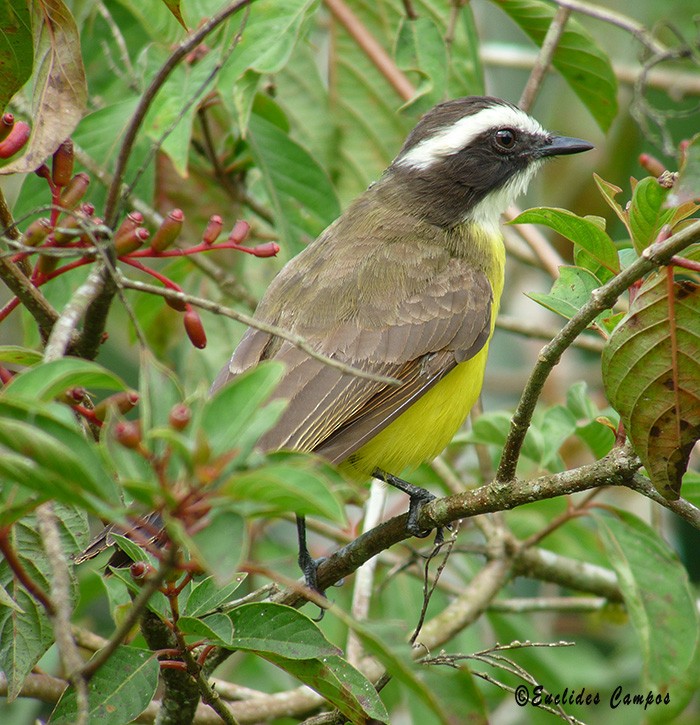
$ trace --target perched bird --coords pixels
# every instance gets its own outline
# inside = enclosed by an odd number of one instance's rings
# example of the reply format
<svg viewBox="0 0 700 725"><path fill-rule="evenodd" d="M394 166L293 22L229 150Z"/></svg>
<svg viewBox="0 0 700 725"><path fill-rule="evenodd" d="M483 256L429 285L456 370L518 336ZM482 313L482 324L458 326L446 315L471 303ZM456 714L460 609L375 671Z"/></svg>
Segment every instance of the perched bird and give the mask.
<svg viewBox="0 0 700 725"><path fill-rule="evenodd" d="M553 135L518 107L495 97L464 97L440 104L423 116L390 166L348 209L299 255L287 263L271 283L254 316L305 338L318 352L362 370L397 379L401 384L395 387L346 374L311 357L288 342L250 327L212 386L213 391L263 360L276 359L288 366L274 397L289 400L278 424L258 442L262 450L290 449L316 452L355 478L377 477L410 494L409 532L419 536L418 515L420 504L434 497L398 477L402 471L439 455L463 423L481 390L488 348L504 283L505 252L498 218L529 183L547 157L583 152L594 147L584 140ZM316 565L306 549L304 518L299 516L300 565L310 586L315 586Z"/></svg>

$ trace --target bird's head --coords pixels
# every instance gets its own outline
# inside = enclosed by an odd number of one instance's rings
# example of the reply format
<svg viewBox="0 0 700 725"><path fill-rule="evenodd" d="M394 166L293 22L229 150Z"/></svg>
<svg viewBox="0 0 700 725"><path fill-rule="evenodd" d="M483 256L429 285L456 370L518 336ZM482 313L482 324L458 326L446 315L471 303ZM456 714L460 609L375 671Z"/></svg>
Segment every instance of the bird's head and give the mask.
<svg viewBox="0 0 700 725"><path fill-rule="evenodd" d="M515 106L499 98L473 96L449 101L438 105L425 114L410 134L400 152L386 172L385 179L396 188L396 197L402 199L405 206L430 223L445 227L451 227L466 221L472 221L485 227L497 227L499 217L516 198L525 191L532 177L546 158L582 152L594 148L591 144L581 139L558 136L546 131L536 120Z"/></svg>

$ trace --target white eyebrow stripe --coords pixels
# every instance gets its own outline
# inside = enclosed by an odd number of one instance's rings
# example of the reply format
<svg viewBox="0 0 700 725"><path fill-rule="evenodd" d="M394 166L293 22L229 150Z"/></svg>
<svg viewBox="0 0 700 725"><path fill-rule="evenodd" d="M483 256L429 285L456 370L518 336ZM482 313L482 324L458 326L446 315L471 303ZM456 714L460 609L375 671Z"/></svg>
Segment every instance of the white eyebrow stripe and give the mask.
<svg viewBox="0 0 700 725"><path fill-rule="evenodd" d="M543 135L547 133L537 121L523 111L509 106L498 105L486 108L472 115L465 116L436 134L424 139L398 159L396 163L418 169L425 169L444 157L457 153L482 133L492 128L501 127L512 127L536 135Z"/></svg>

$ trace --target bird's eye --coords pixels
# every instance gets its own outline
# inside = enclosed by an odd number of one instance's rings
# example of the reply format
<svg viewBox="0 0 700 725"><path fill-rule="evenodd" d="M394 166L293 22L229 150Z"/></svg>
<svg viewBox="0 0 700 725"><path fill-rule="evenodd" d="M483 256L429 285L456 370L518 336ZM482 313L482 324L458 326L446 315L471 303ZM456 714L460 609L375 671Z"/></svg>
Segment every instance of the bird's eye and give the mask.
<svg viewBox="0 0 700 725"><path fill-rule="evenodd" d="M503 128L496 131L496 132L494 137L497 145L502 149L509 150L514 147L516 140L516 134L514 130L509 128Z"/></svg>

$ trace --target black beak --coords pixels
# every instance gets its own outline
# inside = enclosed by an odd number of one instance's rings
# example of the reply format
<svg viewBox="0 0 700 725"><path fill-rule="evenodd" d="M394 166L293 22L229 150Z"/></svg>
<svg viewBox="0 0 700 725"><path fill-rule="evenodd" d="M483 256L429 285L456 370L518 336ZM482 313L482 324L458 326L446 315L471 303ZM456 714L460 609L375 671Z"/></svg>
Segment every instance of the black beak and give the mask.
<svg viewBox="0 0 700 725"><path fill-rule="evenodd" d="M590 150L594 148L593 144L581 139L569 137L557 136L551 136L544 145L537 149L537 156L544 157L574 154Z"/></svg>

